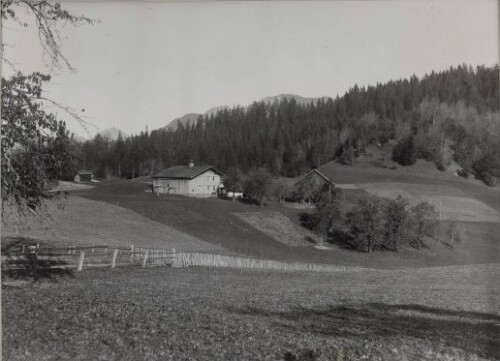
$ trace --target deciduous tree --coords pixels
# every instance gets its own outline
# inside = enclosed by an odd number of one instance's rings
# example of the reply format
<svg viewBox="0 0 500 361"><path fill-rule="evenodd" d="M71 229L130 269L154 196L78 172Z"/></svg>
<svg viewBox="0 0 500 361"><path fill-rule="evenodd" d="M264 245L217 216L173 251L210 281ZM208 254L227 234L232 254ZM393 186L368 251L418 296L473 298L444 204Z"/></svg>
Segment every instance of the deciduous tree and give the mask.
<svg viewBox="0 0 500 361"><path fill-rule="evenodd" d="M347 215L347 223L350 229L350 233L358 243L358 244L366 246L367 252L370 252L376 247L381 245L384 237L384 226L383 222L384 218L382 201L378 198L374 197L367 197L360 200L356 206Z"/></svg>
<svg viewBox="0 0 500 361"><path fill-rule="evenodd" d="M54 115L44 111L47 103L57 107L84 124L83 119L75 112L46 97L43 92L43 87L50 80L50 76L37 73L29 75L18 73L8 79L2 78L1 159L2 181L1 185L2 197L2 218L7 205L12 207L22 214L40 215L39 212L45 200L53 197L43 189L50 176L50 170L59 168L59 175L62 176L62 164L69 154L68 145L68 135L63 122L58 121ZM4 0L1 5L2 21L14 21L28 27L27 22L17 16L17 11L25 9L32 18L37 27L41 44L44 50L44 59L48 60L49 65L60 69L67 68L74 70L61 51L59 34L56 24L62 22L73 24L82 23L92 23L92 20L82 16L74 16L56 3L46 1L16 0ZM12 64L2 55L2 63Z"/></svg>

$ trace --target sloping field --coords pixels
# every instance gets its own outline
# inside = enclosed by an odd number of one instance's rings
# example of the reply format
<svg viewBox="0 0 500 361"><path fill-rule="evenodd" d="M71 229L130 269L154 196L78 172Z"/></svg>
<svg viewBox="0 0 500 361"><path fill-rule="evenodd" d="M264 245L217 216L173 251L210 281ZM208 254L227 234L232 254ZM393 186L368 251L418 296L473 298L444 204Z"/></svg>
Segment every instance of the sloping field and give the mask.
<svg viewBox="0 0 500 361"><path fill-rule="evenodd" d="M419 159L415 165L407 167L398 166L395 170L380 167L373 157L367 157L358 160L351 166L342 164L332 161L321 166L319 170L338 184L351 186L353 185L381 183L390 184L409 184L409 187L438 186L435 193L425 195L458 196L472 197L500 213L500 186L494 187L488 187L480 181L473 179L466 179L456 176L450 171L442 172L438 171L433 163ZM402 187L401 190L411 194L406 187ZM427 187L425 191L430 191L432 187ZM384 188L390 189L388 186Z"/></svg>
<svg viewBox="0 0 500 361"><path fill-rule="evenodd" d="M239 218L233 213L261 212L265 210L272 210L280 213L288 218L287 223L300 224L300 217L306 210L288 208L276 202L271 202L263 208L236 201L227 201L214 198L200 199L187 197L162 195L158 198L150 193L144 192L147 185L130 182L103 184L96 188L81 192L82 196L120 206L197 238L236 253L252 257L291 262L321 263L348 266L385 269L498 262L498 255L500 251L500 241L498 243L499 223L483 222L466 223L464 239L452 248L436 245L421 250L407 249L397 252L383 252L361 253L334 246L329 250L318 250L311 246L301 247L291 247L283 244ZM351 193L366 193L366 190L345 190L346 198Z"/></svg>
<svg viewBox="0 0 500 361"><path fill-rule="evenodd" d="M199 251L207 251L219 253L229 253L227 250L212 244L203 241L191 235L186 234L166 225L156 222L128 209L107 203L90 200L71 194L63 203L64 209L56 202L50 202L47 208L52 217L42 224L33 219L26 221L11 215L2 225L2 237L27 237L50 242L51 244L68 245L111 245L126 247L133 245L140 247L175 248L180 250Z"/></svg>
<svg viewBox="0 0 500 361"><path fill-rule="evenodd" d="M252 360L383 361L420 360L463 361L500 360L500 282L499 265L475 266L413 270L328 273L231 270L200 268L184 269L150 268L103 270L87 270L69 278L36 286L31 284L5 285L2 290L3 324L3 358L12 361L45 360L113 360L126 361L147 360L248 361Z"/></svg>
<svg viewBox="0 0 500 361"><path fill-rule="evenodd" d="M306 237L316 239L317 237L312 233L306 229L295 224L288 218L281 213L276 211L266 211L262 212L255 212L235 213L239 218L270 237L279 242L289 246L307 246L312 244L306 240Z"/></svg>
<svg viewBox="0 0 500 361"><path fill-rule="evenodd" d="M482 202L470 196L461 190L452 186L425 184L403 183L398 182L394 183L386 182L388 183L373 183L359 184L358 187L376 196L385 198L396 199L399 195L409 200L411 205L425 201L434 205L442 220L454 220L466 222L499 222L499 213L494 209Z"/></svg>

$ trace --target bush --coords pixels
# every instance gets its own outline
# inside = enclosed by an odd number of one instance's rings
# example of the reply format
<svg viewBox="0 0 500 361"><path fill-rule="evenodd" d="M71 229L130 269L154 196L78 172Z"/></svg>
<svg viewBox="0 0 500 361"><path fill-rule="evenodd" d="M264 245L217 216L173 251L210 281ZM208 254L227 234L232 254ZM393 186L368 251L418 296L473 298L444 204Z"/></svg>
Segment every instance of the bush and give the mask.
<svg viewBox="0 0 500 361"><path fill-rule="evenodd" d="M438 160L435 164L436 164L436 168L440 171L446 171L447 167L447 165L445 165L442 161Z"/></svg>
<svg viewBox="0 0 500 361"><path fill-rule="evenodd" d="M397 251L399 246L408 243L408 234L409 214L408 210L409 202L406 198L399 196L395 200L391 200L384 208L385 237L384 238L385 242L384 247L392 250Z"/></svg>
<svg viewBox="0 0 500 361"><path fill-rule="evenodd" d="M434 152L432 148L427 146L422 146L417 148L417 158L426 160L427 161L433 161L434 159Z"/></svg>
<svg viewBox="0 0 500 361"><path fill-rule="evenodd" d="M485 184L491 187L494 187L497 183L497 178L489 174L486 174L484 177L483 182L484 180Z"/></svg>
<svg viewBox="0 0 500 361"><path fill-rule="evenodd" d="M492 150L477 161L472 165L472 167L478 178L490 186L495 186L497 182L497 179L500 175L500 155L496 154L496 150Z"/></svg>
<svg viewBox="0 0 500 361"><path fill-rule="evenodd" d="M460 169L456 171L457 175L464 178L468 178L469 176L469 172L465 169Z"/></svg>
<svg viewBox="0 0 500 361"><path fill-rule="evenodd" d="M416 248L421 248L425 246L424 239L436 239L436 221L437 215L433 206L427 202L420 203L410 208L409 201L399 196L398 198L390 201L383 201L379 198L371 197L360 199L358 203L347 215L346 219L347 231L343 237L353 249L364 252L370 252L376 249L397 251L404 247L409 246Z"/></svg>
<svg viewBox="0 0 500 361"><path fill-rule="evenodd" d="M346 222L353 240L360 250L365 250L366 252L370 252L376 248L379 248L384 240L383 205L382 201L378 198L374 197L367 197L359 200L357 205L347 214Z"/></svg>
<svg viewBox="0 0 500 361"><path fill-rule="evenodd" d="M409 211L410 223L409 222L410 237L413 247L417 248L424 247L424 238L435 238L436 234L436 220L438 216L434 206L427 202L422 202L412 207Z"/></svg>
<svg viewBox="0 0 500 361"><path fill-rule="evenodd" d="M417 159L417 149L414 138L413 136L409 136L401 139L398 143L393 149L392 160L403 166L411 165L415 163Z"/></svg>
<svg viewBox="0 0 500 361"><path fill-rule="evenodd" d="M250 171L246 179L243 183L244 192L248 198L261 206L264 204L264 198L268 196L270 192L271 183L271 176L268 171L264 168L258 168Z"/></svg>
<svg viewBox="0 0 500 361"><path fill-rule="evenodd" d="M436 155L435 163L438 170L443 171L445 171L451 163L451 159L450 155L445 153L445 154L440 155Z"/></svg>

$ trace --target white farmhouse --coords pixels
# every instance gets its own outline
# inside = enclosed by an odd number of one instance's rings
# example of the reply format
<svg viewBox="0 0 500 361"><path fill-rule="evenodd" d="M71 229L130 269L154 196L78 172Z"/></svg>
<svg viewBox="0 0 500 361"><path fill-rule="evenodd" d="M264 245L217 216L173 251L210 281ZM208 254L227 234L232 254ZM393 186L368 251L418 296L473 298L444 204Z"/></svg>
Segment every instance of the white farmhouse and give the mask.
<svg viewBox="0 0 500 361"><path fill-rule="evenodd" d="M211 166L195 166L192 160L188 166L174 166L161 171L153 175L153 192L158 193L175 194L188 196L205 197L215 196L221 184L221 173L215 168Z"/></svg>

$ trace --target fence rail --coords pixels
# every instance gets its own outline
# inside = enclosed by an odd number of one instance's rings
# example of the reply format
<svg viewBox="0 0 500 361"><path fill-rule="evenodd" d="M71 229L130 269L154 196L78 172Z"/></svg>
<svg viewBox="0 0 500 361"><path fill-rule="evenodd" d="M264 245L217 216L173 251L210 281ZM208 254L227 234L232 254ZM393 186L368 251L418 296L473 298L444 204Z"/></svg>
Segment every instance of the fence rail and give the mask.
<svg viewBox="0 0 500 361"><path fill-rule="evenodd" d="M178 252L172 267L181 267L198 266L222 268L266 269L304 271L337 272L364 270L368 270L365 268L357 267L339 266L324 264L296 262L283 262L279 261L246 257L233 256L213 254L190 252Z"/></svg>
<svg viewBox="0 0 500 361"><path fill-rule="evenodd" d="M71 247L63 247L53 248L36 244L29 244L16 247L10 249L2 250L2 269L29 268L75 268L80 272L83 268L100 267L106 267L115 268L116 266L131 265L141 265L144 267L148 265L172 265L175 259L175 249L157 249L135 248L132 246L128 248L121 247L101 246Z"/></svg>
<svg viewBox="0 0 500 361"><path fill-rule="evenodd" d="M335 272L362 270L368 270L364 268L300 262L285 262L247 257L194 252L177 252L173 249L136 248L132 246L128 248L120 247L97 246L57 248L41 247L37 246L35 251L24 246L21 248L2 252L2 268L17 267L62 268L76 268L77 272L85 268L100 267L114 268L118 266L133 265L144 267L158 265L176 267L188 267L195 266L221 268L266 269L304 271Z"/></svg>

